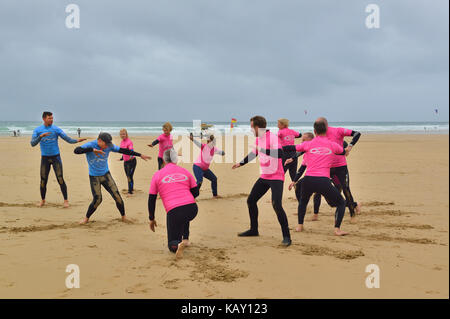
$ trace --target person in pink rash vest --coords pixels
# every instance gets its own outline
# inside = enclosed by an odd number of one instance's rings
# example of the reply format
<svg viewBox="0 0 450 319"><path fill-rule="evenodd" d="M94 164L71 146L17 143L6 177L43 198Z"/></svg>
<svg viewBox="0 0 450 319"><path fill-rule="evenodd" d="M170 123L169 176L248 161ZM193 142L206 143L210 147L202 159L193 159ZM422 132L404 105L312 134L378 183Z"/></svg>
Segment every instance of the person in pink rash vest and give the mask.
<svg viewBox="0 0 450 319"><path fill-rule="evenodd" d="M155 218L155 211L157 195L159 193L165 209L167 213L166 219L168 242L168 247L170 251L176 254L176 258L181 258L185 247L189 246L189 230L190 222L197 216L198 208L195 199L199 194L197 185L195 179L189 171L177 165L178 157L176 152L173 148L163 152L164 167L156 172L152 177L148 200L149 222L150 229L154 232L157 225Z"/></svg>
<svg viewBox="0 0 450 319"><path fill-rule="evenodd" d="M297 231L303 231L303 226L304 218L309 200L313 193L318 193L324 196L329 205L336 208L335 217L335 227L334 231L335 235L340 236L348 234L340 229L345 210L345 201L336 187L332 183L330 177L330 169L333 164L335 154L345 155L345 149L340 145L329 140L326 135L327 129L326 125L321 121L315 121L314 128L315 138L311 140L298 145L284 147L289 151L295 150L298 152L305 152L304 157L306 160L307 169L301 185L301 190L299 207L298 212L298 224Z"/></svg>
<svg viewBox="0 0 450 319"><path fill-rule="evenodd" d="M200 147L200 153L197 159L194 163L193 167L193 171L196 178L197 184L200 191L200 189L203 181L203 177L211 181L211 186L214 199L220 198L217 191L217 178L210 168L210 164L215 154L223 156L226 154L215 146L216 141L213 135L210 135L205 145L195 140L191 132L190 138L196 146Z"/></svg>
<svg viewBox="0 0 450 319"><path fill-rule="evenodd" d="M236 169L244 165L255 158L259 155L260 169L261 175L254 185L247 200L247 204L249 209L250 223L250 229L237 235L241 237L259 236L258 225L258 210L257 203L268 190L271 189L272 195L272 205L275 211L281 227L283 238L282 245L287 246L291 245L291 240L287 217L282 205L282 199L284 180L284 173L282 161L283 151L278 137L266 129L267 123L265 118L261 116L254 116L250 121L252 130L256 137L255 148L239 163L233 165L232 169ZM266 149L268 153L261 151L259 149Z"/></svg>
<svg viewBox="0 0 450 319"><path fill-rule="evenodd" d="M289 128L289 120L283 118L278 120L278 126L279 130L277 135L280 139L281 144L283 147L289 145L295 145L295 138L300 138L303 136L300 132L293 130ZM298 163L297 157L293 156L296 154L290 154L285 152L283 160L283 165L285 174L289 169L289 174L292 182L296 174ZM287 163L285 161L290 158L294 159Z"/></svg>
<svg viewBox="0 0 450 319"><path fill-rule="evenodd" d="M123 154L120 160L124 162L124 169L127 177L128 183L128 195L132 195L134 190L134 180L133 178L137 164L136 157ZM134 150L133 142L129 138L128 133L126 129L120 129L120 136L122 140L120 144L120 148Z"/></svg>
<svg viewBox="0 0 450 319"><path fill-rule="evenodd" d="M346 199L346 205L349 210L351 218L351 223L356 223L356 214L360 214L361 210L361 205L354 201L354 199L350 190L350 181L346 158L350 153L353 147L358 141L361 135L361 132L339 127L330 127L326 118L321 117L316 120L323 122L327 128L327 138L340 145L343 145L345 135L346 136L353 136L352 140L345 149L345 155L335 155L330 173L333 180L339 180L339 183Z"/></svg>
<svg viewBox="0 0 450 319"><path fill-rule="evenodd" d="M158 144L159 144L158 160L158 169L161 169L163 165L163 155L165 151L172 148L173 146L171 131L173 130L171 123L167 122L162 126L163 133L155 140L150 144L147 146L152 147L153 147Z"/></svg>

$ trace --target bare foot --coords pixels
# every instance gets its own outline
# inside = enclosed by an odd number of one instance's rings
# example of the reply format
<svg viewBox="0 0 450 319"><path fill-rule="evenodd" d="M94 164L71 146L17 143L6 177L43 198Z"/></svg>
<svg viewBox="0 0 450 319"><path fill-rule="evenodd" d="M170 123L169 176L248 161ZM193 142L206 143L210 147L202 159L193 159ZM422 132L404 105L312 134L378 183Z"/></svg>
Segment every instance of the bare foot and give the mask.
<svg viewBox="0 0 450 319"><path fill-rule="evenodd" d="M352 216L354 217L351 217L350 222L352 224L356 224L357 223L357 219L356 216Z"/></svg>
<svg viewBox="0 0 450 319"><path fill-rule="evenodd" d="M79 224L82 225L87 224L89 222L89 218L85 217L82 221L81 220Z"/></svg>
<svg viewBox="0 0 450 319"><path fill-rule="evenodd" d="M134 223L125 216L127 215L125 215L121 217L122 222L127 223Z"/></svg>
<svg viewBox="0 0 450 319"><path fill-rule="evenodd" d="M63 206L63 208L68 208L69 207L69 203L68 200L65 200Z"/></svg>
<svg viewBox="0 0 450 319"><path fill-rule="evenodd" d="M182 241L184 245L184 246L188 247L192 245L191 244L188 239L183 239Z"/></svg>
<svg viewBox="0 0 450 319"><path fill-rule="evenodd" d="M217 195L212 197L215 199L218 199L223 198L219 195Z"/></svg>
<svg viewBox="0 0 450 319"><path fill-rule="evenodd" d="M339 229L340 228L335 228L335 231L334 232L336 236L344 236L350 234L347 232L345 232Z"/></svg>
<svg viewBox="0 0 450 319"><path fill-rule="evenodd" d="M43 207L45 204L45 200L41 200L41 202L37 204L37 207Z"/></svg>
<svg viewBox="0 0 450 319"><path fill-rule="evenodd" d="M319 220L318 215L319 214L313 214L313 216L311 220L312 221L318 221Z"/></svg>
<svg viewBox="0 0 450 319"><path fill-rule="evenodd" d="M127 192L126 197L131 198L129 197L133 197L134 194L132 193L128 193Z"/></svg>
<svg viewBox="0 0 450 319"><path fill-rule="evenodd" d="M360 215L361 213L361 205L359 202L355 208L355 211L356 215Z"/></svg>
<svg viewBox="0 0 450 319"><path fill-rule="evenodd" d="M175 254L175 256L177 259L181 259L183 257L183 253L185 246L183 242L182 242L178 244L178 248Z"/></svg>
<svg viewBox="0 0 450 319"><path fill-rule="evenodd" d="M296 227L295 231L297 232L301 232L305 229L304 228L302 224L300 224Z"/></svg>

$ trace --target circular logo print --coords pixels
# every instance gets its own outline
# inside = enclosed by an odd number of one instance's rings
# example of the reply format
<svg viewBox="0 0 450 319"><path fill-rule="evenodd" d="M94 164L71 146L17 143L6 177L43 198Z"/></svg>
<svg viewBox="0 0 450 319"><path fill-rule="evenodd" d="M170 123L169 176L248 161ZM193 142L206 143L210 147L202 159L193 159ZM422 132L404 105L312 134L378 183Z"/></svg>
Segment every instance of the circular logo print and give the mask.
<svg viewBox="0 0 450 319"><path fill-rule="evenodd" d="M171 174L164 177L162 180L163 183L171 183L182 182L188 180L188 178L186 175L179 173L174 173L176 174Z"/></svg>
<svg viewBox="0 0 450 319"><path fill-rule="evenodd" d="M309 151L311 154L322 155L328 155L332 153L333 152L329 149L325 147L318 147L314 148Z"/></svg>

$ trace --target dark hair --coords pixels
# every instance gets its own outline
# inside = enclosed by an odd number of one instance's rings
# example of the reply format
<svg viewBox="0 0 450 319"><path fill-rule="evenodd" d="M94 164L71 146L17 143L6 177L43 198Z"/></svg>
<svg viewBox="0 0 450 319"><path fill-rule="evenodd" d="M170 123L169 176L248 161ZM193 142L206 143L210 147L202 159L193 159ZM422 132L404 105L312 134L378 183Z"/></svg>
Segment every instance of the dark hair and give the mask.
<svg viewBox="0 0 450 319"><path fill-rule="evenodd" d="M214 135L210 135L208 139L211 141L214 141Z"/></svg>
<svg viewBox="0 0 450 319"><path fill-rule="evenodd" d="M267 124L266 119L264 117L260 116L255 116L251 118L250 121L253 122L253 125L258 127L259 128L266 128Z"/></svg>
<svg viewBox="0 0 450 319"><path fill-rule="evenodd" d="M42 115L43 120L44 119L49 116L52 116L53 115L52 112L46 111L44 111Z"/></svg>
<svg viewBox="0 0 450 319"><path fill-rule="evenodd" d="M316 121L314 124L314 129L315 131L318 135L323 134L327 132L327 127L324 121Z"/></svg>

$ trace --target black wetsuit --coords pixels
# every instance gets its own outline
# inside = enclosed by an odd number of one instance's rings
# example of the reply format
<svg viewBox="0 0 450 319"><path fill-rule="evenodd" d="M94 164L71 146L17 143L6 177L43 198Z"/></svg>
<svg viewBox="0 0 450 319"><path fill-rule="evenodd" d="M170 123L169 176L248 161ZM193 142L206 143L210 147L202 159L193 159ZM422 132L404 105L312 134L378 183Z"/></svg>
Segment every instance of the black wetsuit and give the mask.
<svg viewBox="0 0 450 319"><path fill-rule="evenodd" d="M272 199L271 197L272 206L276 214L281 227L283 238L283 243L290 245L290 234L287 217L282 205L282 200L284 180L272 180L259 178L254 185L248 197L247 202L250 220L250 230L249 230L238 235L241 236L259 236L258 227L258 215L259 213L257 203L270 188L272 193ZM280 148L275 150L269 150L261 149L261 152L266 154L275 158L284 158L284 151ZM239 163L242 166L257 157L256 153L251 152Z"/></svg>
<svg viewBox="0 0 450 319"><path fill-rule="evenodd" d="M125 216L125 209L123 200L120 194L116 184L109 171L105 174L100 176L89 176L92 195L93 195L93 199L87 210L86 217L89 218L96 210L102 201L101 186L103 186L110 194L116 202L116 206L120 212L121 216ZM118 152L122 154L139 157L141 154L128 149L120 148ZM90 147L86 148L81 147L77 147L74 151L75 154L83 154L88 153L93 151L93 148Z"/></svg>
<svg viewBox="0 0 450 319"><path fill-rule="evenodd" d="M163 166L164 163L162 158L158 156L157 160L158 162L158 170L160 170ZM159 140L157 139L153 141L151 145L154 146L158 144L159 144Z"/></svg>
<svg viewBox="0 0 450 319"><path fill-rule="evenodd" d="M41 200L45 200L47 188L47 184L50 170L51 165L52 166L61 190L64 200L68 200L67 187L63 177L63 167L61 158L59 154L54 156L41 156L40 177L41 181L40 184L40 188Z"/></svg>
<svg viewBox="0 0 450 319"><path fill-rule="evenodd" d="M167 213L166 221L167 229L168 243L168 247L171 252L176 252L178 248L178 244L184 239L186 240L189 239L189 227L190 223L196 216L198 212L198 207L196 203L195 203L185 205L176 207L171 210ZM157 195L150 194L148 200L148 204L149 220L155 220L155 210ZM195 199L199 195L199 191L198 187L191 188L190 190Z"/></svg>
<svg viewBox="0 0 450 319"><path fill-rule="evenodd" d="M134 186L134 179L133 179L135 171L137 165L137 161L135 157L133 157L133 158L127 161L124 161L124 169L127 177L128 183L128 192L129 194L133 194ZM123 160L123 157L120 159Z"/></svg>

